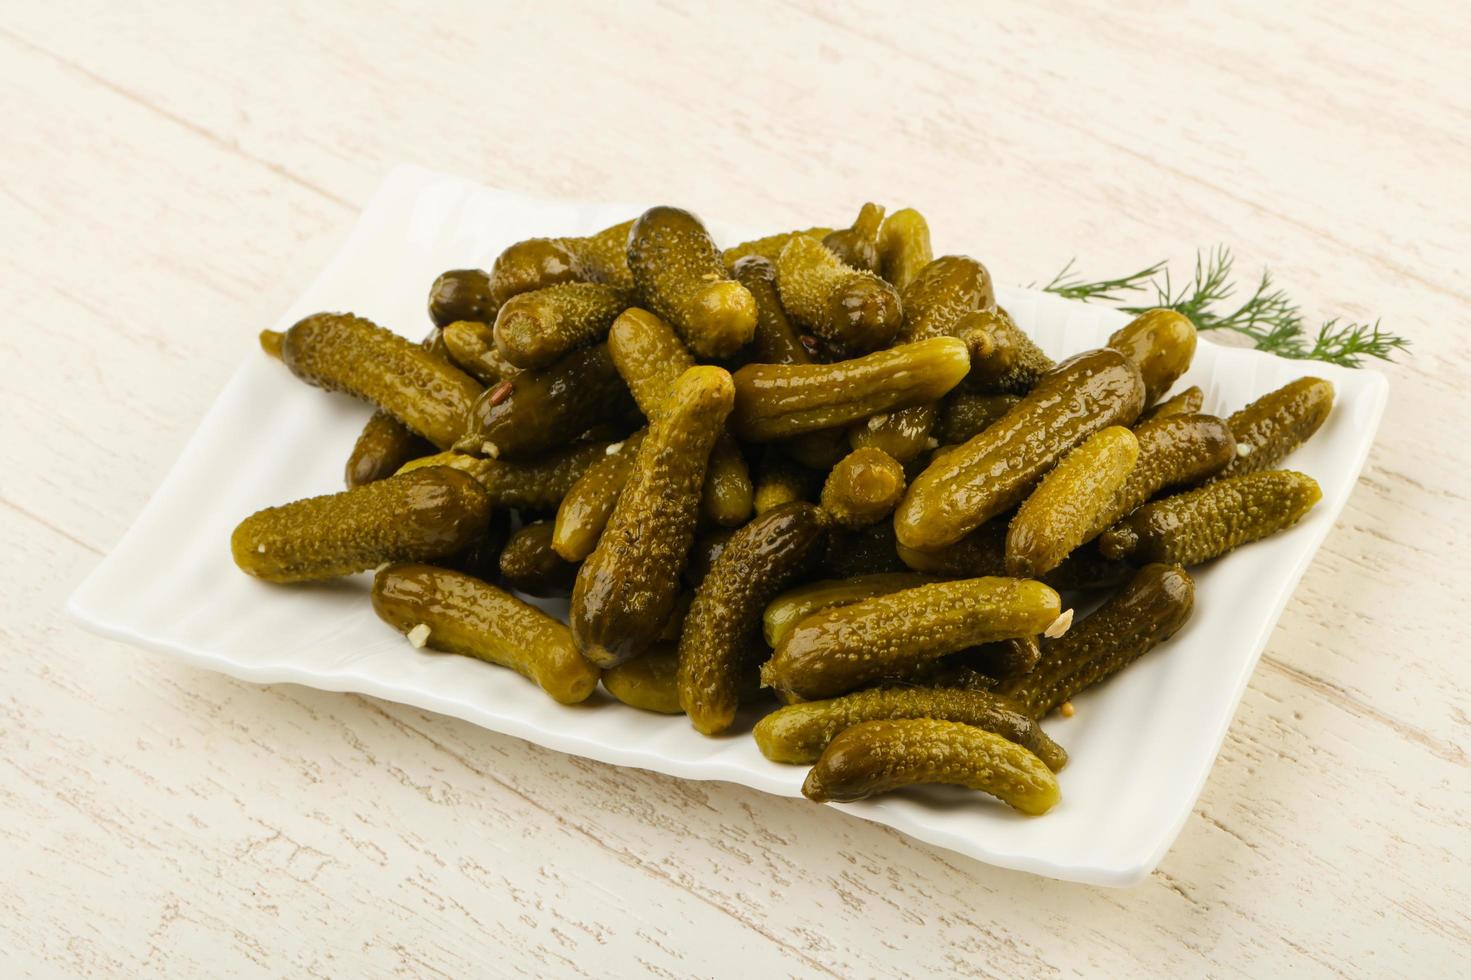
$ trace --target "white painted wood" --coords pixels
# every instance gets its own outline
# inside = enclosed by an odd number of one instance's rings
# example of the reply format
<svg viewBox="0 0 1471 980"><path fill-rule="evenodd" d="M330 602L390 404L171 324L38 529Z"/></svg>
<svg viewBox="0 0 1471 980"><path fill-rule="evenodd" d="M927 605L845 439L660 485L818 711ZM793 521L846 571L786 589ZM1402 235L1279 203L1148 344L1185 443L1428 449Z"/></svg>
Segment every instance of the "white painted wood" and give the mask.
<svg viewBox="0 0 1471 980"><path fill-rule="evenodd" d="M1471 671L1464 656L1471 359L1466 329L1471 93L1462 64L1471 26L1458 4L1290 4L1272 10L1135 2L1088 10L1048 2L986 13L871 3L729 10L603 4L447 9L146 4L8 4L0 8L0 290L7 319L0 329L0 533L7 545L0 589L0 960L33 974L732 974L1444 975L1460 971L1471 942L1471 889L1461 871L1471 853ZM1116 273L1221 240L1248 266L1268 264L1314 314L1378 315L1417 342L1413 356L1391 369L1391 408L1361 485L1274 634L1196 812L1160 871L1128 892L1088 889L986 868L814 806L571 759L412 709L296 688L256 688L86 636L62 617L61 599L128 524L254 335L319 268L386 167L405 158L529 192L607 199L658 198L778 226L842 217L867 198L922 207L938 226L980 230L973 250L1010 282L1045 279L1074 254L1084 269Z"/></svg>

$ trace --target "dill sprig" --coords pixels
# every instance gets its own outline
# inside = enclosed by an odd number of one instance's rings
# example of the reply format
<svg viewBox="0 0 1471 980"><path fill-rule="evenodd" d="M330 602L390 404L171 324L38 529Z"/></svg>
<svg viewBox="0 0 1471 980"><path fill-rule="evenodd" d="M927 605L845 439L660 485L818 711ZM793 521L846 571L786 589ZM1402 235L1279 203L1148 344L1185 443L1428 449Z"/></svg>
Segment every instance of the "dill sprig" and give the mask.
<svg viewBox="0 0 1471 980"><path fill-rule="evenodd" d="M1336 317L1323 322L1309 339L1301 309L1282 289L1276 287L1269 272L1264 269L1252 292L1241 302L1232 302L1237 286L1232 280L1234 258L1229 249L1219 246L1207 252L1198 250L1192 276L1176 288L1166 261L1119 279L1087 281L1075 272L1072 261L1043 289L1074 300L1112 302L1125 312L1136 314L1158 306L1175 310L1189 318L1200 331L1228 330L1249 338L1256 348L1287 358L1319 360L1351 367L1361 367L1365 356L1391 361L1394 353L1408 350L1409 340L1384 330L1379 323L1345 322ZM1156 301L1148 306L1121 305L1122 295L1153 287Z"/></svg>

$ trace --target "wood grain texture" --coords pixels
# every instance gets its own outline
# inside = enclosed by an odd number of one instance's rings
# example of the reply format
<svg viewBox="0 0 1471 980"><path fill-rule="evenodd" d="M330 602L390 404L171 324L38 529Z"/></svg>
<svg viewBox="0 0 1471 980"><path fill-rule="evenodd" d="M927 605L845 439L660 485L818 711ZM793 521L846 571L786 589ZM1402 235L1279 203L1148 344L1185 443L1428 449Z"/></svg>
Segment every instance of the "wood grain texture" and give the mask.
<svg viewBox="0 0 1471 980"><path fill-rule="evenodd" d="M1471 94L1462 65L1471 19L1456 3L1192 5L1142 0L1086 9L1056 2L972 12L934 5L747 5L714 21L701 6L558 3L523 9L182 4L0 6L0 112L9 124L0 166L0 391L0 529L8 548L0 599L0 959L28 973L535 975L1449 975L1470 950L1471 670L1464 655L1471 362L1464 255L1471 251ZM1359 488L1275 631L1193 817L1156 875L1127 892L1085 888L987 868L824 808L570 758L414 709L287 686L258 688L90 637L64 620L63 597L129 524L260 327L311 279L389 165L406 159L515 190L592 199L663 200L776 228L842 219L869 197L926 211L943 241L964 240L1006 282L1045 280L1068 258L1107 274L1225 241L1246 269L1266 263L1314 315L1380 316L1417 346L1394 368L1389 412Z"/></svg>

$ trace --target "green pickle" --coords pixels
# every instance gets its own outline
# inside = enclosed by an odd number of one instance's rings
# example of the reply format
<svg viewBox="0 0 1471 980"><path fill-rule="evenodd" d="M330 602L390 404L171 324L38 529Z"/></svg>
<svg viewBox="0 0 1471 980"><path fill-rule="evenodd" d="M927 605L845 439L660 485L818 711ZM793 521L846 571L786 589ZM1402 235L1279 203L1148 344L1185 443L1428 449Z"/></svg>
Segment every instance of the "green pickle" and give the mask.
<svg viewBox="0 0 1471 980"><path fill-rule="evenodd" d="M701 531L694 540L684 572L685 581L691 589L697 589L709 572L735 533L735 529L717 526Z"/></svg>
<svg viewBox="0 0 1471 980"><path fill-rule="evenodd" d="M564 447L533 460L506 460L477 457L455 452L446 452L410 461L399 472L404 473L430 466L447 466L467 473L485 489L496 506L542 511L556 510L567 493L592 464L604 458L610 442L586 442Z"/></svg>
<svg viewBox="0 0 1471 980"><path fill-rule="evenodd" d="M885 572L839 579L819 580L802 585L776 596L767 606L763 614L763 635L768 645L776 648L799 620L814 613L937 581L934 577L912 572Z"/></svg>
<svg viewBox="0 0 1471 980"><path fill-rule="evenodd" d="M1033 390L999 421L931 465L912 482L894 517L899 543L915 550L933 550L953 543L971 531L1021 502L1060 458L1096 432L1112 425L1131 425L1142 409L1144 389L1138 369L1120 353L1107 348L1080 354L1059 364L1042 378Z"/></svg>
<svg viewBox="0 0 1471 980"><path fill-rule="evenodd" d="M864 204L853 224L848 228L833 231L822 237L822 243L844 263L854 268L875 273L880 272L880 259L879 246L885 211L882 206L870 202Z"/></svg>
<svg viewBox="0 0 1471 980"><path fill-rule="evenodd" d="M855 448L862 448L851 444L846 430L835 428L812 431L780 440L773 444L798 463L813 470L828 471Z"/></svg>
<svg viewBox="0 0 1471 980"><path fill-rule="evenodd" d="M849 445L854 449L873 449L883 452L902 463L908 463L935 446L937 441L931 434L939 415L938 403L931 402L901 408L875 415L850 427L847 434Z"/></svg>
<svg viewBox="0 0 1471 980"><path fill-rule="evenodd" d="M975 360L965 385L966 389L985 393L1025 395L1055 364L1016 323L1004 308L997 307L970 315L967 320L966 328L984 330L991 340L989 351Z"/></svg>
<svg viewBox="0 0 1471 980"><path fill-rule="evenodd" d="M700 220L687 211L670 207L657 207L645 212L632 227L628 243L628 262L641 304L671 323L692 352L703 358L723 358L734 354L753 339L757 314L755 300L742 284L728 278L720 254Z"/></svg>
<svg viewBox="0 0 1471 980"><path fill-rule="evenodd" d="M958 722L924 718L864 722L843 731L830 743L803 783L803 794L816 802L851 802L911 785L933 783L958 785L988 793L1022 813L1035 816L1047 812L1061 797L1054 773L1031 751L988 730Z"/></svg>
<svg viewBox="0 0 1471 980"><path fill-rule="evenodd" d="M722 257L727 268L733 269L743 259L754 256L765 260L774 264L787 244L792 238L800 236L810 238L819 242L834 230L827 227L813 227L778 233L738 244L724 250Z"/></svg>
<svg viewBox="0 0 1471 980"><path fill-rule="evenodd" d="M1024 577L1039 576L1059 566L1068 554L1084 542L1101 513L1107 510L1134 468L1139 455L1139 442L1132 431L1121 426L1113 426L1099 431L1061 459L1022 504L1010 523L1005 548L1007 573Z"/></svg>
<svg viewBox="0 0 1471 980"><path fill-rule="evenodd" d="M1204 394L1200 386L1190 386L1177 394L1156 404L1141 417L1141 421L1152 421L1177 415L1199 414L1204 403Z"/></svg>
<svg viewBox="0 0 1471 980"><path fill-rule="evenodd" d="M951 389L966 374L970 361L966 344L957 338L943 337L903 345L833 364L787 365L749 364L734 372L737 400L731 423L735 434L745 440L763 442L848 424L891 409L934 401Z"/></svg>
<svg viewBox="0 0 1471 980"><path fill-rule="evenodd" d="M874 273L849 266L818 240L797 235L786 244L776 262L778 288L783 306L793 321L804 330L826 341L849 356L860 355L884 347L894 339L902 322L903 310L897 290Z"/></svg>
<svg viewBox="0 0 1471 980"><path fill-rule="evenodd" d="M899 335L901 341L907 342L941 336L960 336L959 330L970 314L995 309L994 288L990 274L983 264L967 256L948 255L935 259L923 268L903 292L904 323Z"/></svg>
<svg viewBox="0 0 1471 980"><path fill-rule="evenodd" d="M998 735L1029 750L1054 772L1062 770L1068 754L1039 728L1036 722L1013 704L990 693L943 688L888 688L861 691L832 699L802 703L780 708L758 722L753 732L760 752L771 761L789 764L813 764L832 741L844 730L869 721L926 718L964 723Z"/></svg>
<svg viewBox="0 0 1471 980"><path fill-rule="evenodd" d="M384 410L378 409L373 412L357 439L345 466L345 484L350 489L387 478L397 472L399 468L410 460L434 453L435 447Z"/></svg>
<svg viewBox="0 0 1471 980"><path fill-rule="evenodd" d="M874 524L890 515L904 491L905 479L902 464L876 448L857 449L839 461L832 469L823 485L820 496L821 507L839 525L849 528L858 528Z"/></svg>
<svg viewBox="0 0 1471 980"><path fill-rule="evenodd" d="M487 582L495 582L500 574L500 555L510 535L510 511L505 508L497 508L493 511L488 528L465 548L446 558L433 560L432 564L466 574Z"/></svg>
<svg viewBox="0 0 1471 980"><path fill-rule="evenodd" d="M782 505L801 500L814 501L818 499L822 483L822 474L791 459L784 450L769 445L763 453L754 489L753 506L755 513L759 515Z"/></svg>
<svg viewBox="0 0 1471 980"><path fill-rule="evenodd" d="M768 601L805 569L826 528L823 512L809 503L797 502L766 512L733 534L699 586L680 638L678 681L680 704L696 729L709 736L729 729L739 705L740 678L748 664L752 648L759 647L761 615Z"/></svg>
<svg viewBox="0 0 1471 980"><path fill-rule="evenodd" d="M573 351L549 367L516 375L508 390L495 387L484 392L471 406L465 433L455 445L457 450L494 457L521 458L539 455L570 442L602 421L632 417L636 407L604 344Z"/></svg>
<svg viewBox="0 0 1471 980"><path fill-rule="evenodd" d="M670 615L678 595L681 574L693 540L709 456L730 411L734 393L729 373L711 365L688 369L677 382L664 409L652 423L636 455L631 474L597 546L581 567L575 584L571 608L572 631L580 650L593 662L606 668L631 659L647 650Z"/></svg>
<svg viewBox="0 0 1471 980"><path fill-rule="evenodd" d="M474 321L455 321L443 328L442 335L448 358L455 365L488 387L493 387L516 376L521 371L504 358L496 346L493 329L490 325Z"/></svg>
<svg viewBox="0 0 1471 980"><path fill-rule="evenodd" d="M905 208L890 214L884 221L879 240L880 274L902 294L922 269L932 261L933 256L929 228L926 220L918 210Z"/></svg>
<svg viewBox="0 0 1471 980"><path fill-rule="evenodd" d="M720 526L735 527L743 524L753 516L755 489L745 457L736 441L727 433L722 433L713 447L709 461L705 484L702 489L701 512L707 518Z"/></svg>
<svg viewBox="0 0 1471 980"><path fill-rule="evenodd" d="M684 714L680 705L677 679L678 665L678 651L672 647L658 646L639 657L603 671L602 685L616 699L622 703L641 710L670 715Z"/></svg>
<svg viewBox="0 0 1471 980"><path fill-rule="evenodd" d="M748 289L755 301L757 317L752 348L752 360L756 363L785 364L811 364L814 359L803 343L801 334L792 323L781 303L776 284L776 271L772 261L757 255L750 255L737 261L732 268L733 277Z"/></svg>
<svg viewBox="0 0 1471 980"><path fill-rule="evenodd" d="M564 597L570 594L578 566L559 555L552 547L554 523L545 519L525 524L509 537L499 557L499 567L501 575L507 585L519 592L541 598Z"/></svg>
<svg viewBox="0 0 1471 980"><path fill-rule="evenodd" d="M1327 418L1333 406L1334 388L1330 382L1312 377L1304 377L1265 395L1229 417L1227 421L1236 440L1238 456L1218 476L1222 479L1270 469L1314 434Z"/></svg>
<svg viewBox="0 0 1471 980"><path fill-rule="evenodd" d="M924 585L814 614L797 623L761 670L763 685L807 699L835 696L959 650L989 642L1042 633L1058 619L1062 607L1057 592L1040 582L1002 577L987 577Z"/></svg>
<svg viewBox="0 0 1471 980"><path fill-rule="evenodd" d="M366 400L388 412L441 449L450 448L462 434L469 409L483 389L473 378L421 347L365 319L346 314L320 313L303 319L286 331L281 343L282 361L297 377L320 388L344 392Z"/></svg>
<svg viewBox="0 0 1471 980"><path fill-rule="evenodd" d="M904 567L927 574L966 578L1006 575L1006 542L1009 520L1003 517L991 521L952 544L935 550L916 550L899 544L896 550ZM1043 580L1055 589L1092 589L1109 587L1117 584L1133 574L1134 566L1125 561L1105 559L1089 546L1073 551L1058 567L1043 575Z"/></svg>
<svg viewBox="0 0 1471 980"><path fill-rule="evenodd" d="M580 562L592 553L627 481L636 452L647 430L640 430L621 442L610 445L606 457L594 462L569 489L557 509L552 540L552 548L568 562Z"/></svg>
<svg viewBox="0 0 1471 980"><path fill-rule="evenodd" d="M479 269L460 269L444 272L432 284L428 300L429 317L436 327L444 327L456 321L492 322L499 304L493 300L488 273Z"/></svg>
<svg viewBox="0 0 1471 980"><path fill-rule="evenodd" d="M1188 492L1144 505L1101 535L1098 548L1105 556L1137 562L1170 562L1188 566L1209 561L1243 545L1277 533L1296 524L1321 498L1321 491L1314 478L1298 472L1272 470L1229 477Z"/></svg>
<svg viewBox="0 0 1471 980"><path fill-rule="evenodd" d="M586 700L595 689L601 672L578 653L566 626L540 610L505 591L471 576L428 565L406 563L390 565L376 573L371 598L378 617L408 636L412 642L445 652L472 657L512 669L535 683L559 703L574 704Z"/></svg>
<svg viewBox="0 0 1471 980"><path fill-rule="evenodd" d="M1197 332L1192 322L1183 314L1169 309L1158 308L1145 311L1109 337L1108 346L1130 358L1140 370L1146 388L1145 405L1151 405L1170 389L1190 366L1197 345Z"/></svg>
<svg viewBox="0 0 1471 980"><path fill-rule="evenodd" d="M242 521L232 534L231 547L236 565L248 574L271 582L290 583L332 578L360 572L387 561L407 560L424 561L450 556L465 547L486 531L494 508L490 497L476 481L449 467L428 467L334 494L309 498L259 511Z"/></svg>
<svg viewBox="0 0 1471 980"><path fill-rule="evenodd" d="M516 295L570 282L594 282L629 290L633 285L626 258L627 237L634 222L627 221L587 237L535 238L513 244L498 256L489 276L489 289L492 301L491 320L499 307Z"/></svg>
<svg viewBox="0 0 1471 980"><path fill-rule="evenodd" d="M1178 632L1192 614L1194 599L1194 582L1178 565L1150 564L1140 569L1131 580L1093 613L1074 624L1064 636L1054 640L1044 640L1042 658L1030 672L1001 685L996 693L1014 702L1031 717L1040 719L1060 704L1108 678Z"/></svg>
<svg viewBox="0 0 1471 980"><path fill-rule="evenodd" d="M545 368L572 351L603 341L616 317L629 306L629 291L598 283L571 282L517 295L502 305L496 318L493 331L496 347L507 361L521 369Z"/></svg>
<svg viewBox="0 0 1471 980"><path fill-rule="evenodd" d="M935 434L940 443L948 445L963 443L974 437L999 420L1020 401L1020 396L1012 394L990 394L956 390L950 393L943 401Z"/></svg>

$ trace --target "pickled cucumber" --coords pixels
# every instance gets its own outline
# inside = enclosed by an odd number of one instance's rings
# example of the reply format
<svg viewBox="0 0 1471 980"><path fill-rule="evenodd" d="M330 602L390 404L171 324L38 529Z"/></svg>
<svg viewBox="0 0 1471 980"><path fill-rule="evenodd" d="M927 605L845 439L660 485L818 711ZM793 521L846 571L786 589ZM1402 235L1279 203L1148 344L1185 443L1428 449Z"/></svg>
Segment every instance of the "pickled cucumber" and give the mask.
<svg viewBox="0 0 1471 980"><path fill-rule="evenodd" d="M904 323L899 334L900 341L908 342L942 336L961 336L957 331L970 313L995 309L994 289L990 274L983 264L967 256L947 255L936 259L923 268L903 292Z"/></svg>
<svg viewBox="0 0 1471 980"><path fill-rule="evenodd" d="M577 262L576 256L559 239L535 238L516 243L506 248L495 260L488 279L490 298L490 312L484 322L492 322L499 307L516 295L568 282L580 281L585 278Z"/></svg>
<svg viewBox="0 0 1471 980"><path fill-rule="evenodd" d="M644 213L633 225L628 242L628 262L640 303L669 322L678 332L691 351L701 358L724 358L736 353L753 338L757 314L755 300L742 284L727 278L721 256L699 219L685 210L658 206Z"/></svg>
<svg viewBox="0 0 1471 980"><path fill-rule="evenodd" d="M915 784L936 783L960 785L990 794L1025 815L1040 815L1050 809L1061 797L1053 772L1032 752L994 733L967 724L934 719L867 721L844 730L831 742L805 780L802 793L816 802L850 802Z"/></svg>
<svg viewBox="0 0 1471 980"><path fill-rule="evenodd" d="M444 559L434 559L433 564L469 575L487 582L495 582L500 574L500 555L510 535L510 511L504 507L493 510L488 529L461 551Z"/></svg>
<svg viewBox="0 0 1471 980"><path fill-rule="evenodd" d="M957 577L980 577L1006 574L1005 549L1009 520L1004 516L991 521L952 544L939 549L923 551L899 545L896 550L904 566L921 573ZM1109 587L1129 578L1135 567L1126 561L1105 559L1090 546L1075 550L1058 567L1042 576L1045 583L1056 589L1092 589Z"/></svg>
<svg viewBox="0 0 1471 980"><path fill-rule="evenodd" d="M1218 475L1222 479L1269 469L1312 436L1325 421L1333 406L1334 388L1330 382L1315 377L1304 377L1263 396L1229 417L1227 421L1235 438L1238 456Z"/></svg>
<svg viewBox="0 0 1471 980"><path fill-rule="evenodd" d="M708 519L721 526L734 527L746 523L753 513L755 490L746 460L738 444L728 433L722 433L717 439L711 453L701 499L701 512Z"/></svg>
<svg viewBox="0 0 1471 980"><path fill-rule="evenodd" d="M568 562L580 562L592 553L627 481L635 454L645 435L645 430L640 430L622 441L609 446L606 457L593 463L569 489L558 506L552 539L552 548Z"/></svg>
<svg viewBox="0 0 1471 980"><path fill-rule="evenodd" d="M1139 455L1139 444L1133 432L1121 426L1113 426L1099 431L1069 453L1050 471L1023 503L1010 523L1005 548L1007 573L1023 577L1040 576L1060 565L1065 557L1087 539L1090 530L1098 523L1099 515L1107 511L1134 468Z"/></svg>
<svg viewBox="0 0 1471 980"><path fill-rule="evenodd" d="M739 703L739 679L752 648L759 645L761 615L767 602L807 567L825 528L826 520L817 506L795 501L762 514L733 535L698 588L680 639L678 683L681 706L696 729L706 735L715 735L730 727Z"/></svg>
<svg viewBox="0 0 1471 980"><path fill-rule="evenodd" d="M587 700L598 683L600 671L578 653L567 627L539 609L494 586L458 572L427 565L402 563L390 565L376 573L371 598L378 617L410 637L411 642L441 651L473 657L509 668L533 681L557 701L568 705Z"/></svg>
<svg viewBox="0 0 1471 980"><path fill-rule="evenodd" d="M578 572L571 607L572 630L580 650L595 663L607 667L629 660L647 650L668 617L678 595L679 579L693 539L709 455L730 411L735 392L728 373L711 365L688 369L677 382L662 413L652 423L636 455L630 477L597 546Z"/></svg>
<svg viewBox="0 0 1471 980"><path fill-rule="evenodd" d="M917 458L928 449L933 448L937 441L932 435L939 413L937 402L927 403L899 408L872 416L868 419L854 424L848 430L848 443L854 449L871 449L881 451L902 463L907 463Z"/></svg>
<svg viewBox="0 0 1471 980"><path fill-rule="evenodd" d="M248 574L271 582L288 583L331 578L363 571L386 561L435 559L449 556L464 548L487 530L493 507L490 497L473 478L448 467L428 467L342 492L305 499L259 511L242 521L232 534L231 547L236 565Z"/></svg>
<svg viewBox="0 0 1471 980"><path fill-rule="evenodd" d="M959 650L986 642L1041 633L1056 621L1062 610L1057 592L1037 581L991 577L928 584L821 612L803 619L790 631L762 669L762 684L809 699L834 696Z"/></svg>
<svg viewBox="0 0 1471 980"><path fill-rule="evenodd" d="M763 453L754 490L753 504L755 513L759 515L784 504L802 500L815 501L819 496L823 478L821 473L798 463L779 448L768 446Z"/></svg>
<svg viewBox="0 0 1471 980"><path fill-rule="evenodd" d="M846 424L896 408L933 401L952 388L969 369L969 356L965 343L949 336L899 346L834 364L788 365L749 364L734 373L738 400L730 422L737 436L752 441L767 441Z"/></svg>
<svg viewBox="0 0 1471 980"><path fill-rule="evenodd" d="M1170 562L1189 566L1214 559L1240 546L1277 533L1297 523L1321 498L1321 490L1314 479L1299 472L1271 470L1229 477L1188 492L1144 505L1099 537L1099 550L1109 558L1127 558L1135 562Z"/></svg>
<svg viewBox="0 0 1471 980"><path fill-rule="evenodd" d="M1023 500L1058 459L1094 433L1109 426L1132 424L1142 409L1144 387L1138 369L1120 353L1107 348L1076 355L1043 375L1033 390L1002 419L931 465L912 482L894 517L899 543L912 549L931 550L946 546Z"/></svg>
<svg viewBox="0 0 1471 980"><path fill-rule="evenodd" d="M1020 396L1011 394L990 394L956 390L948 394L943 401L935 434L940 444L955 444L964 443L1000 419L1020 401Z"/></svg>
<svg viewBox="0 0 1471 980"><path fill-rule="evenodd" d="M411 461L398 471L404 473L430 466L447 466L471 475L487 492L495 505L536 511L555 510L570 489L592 464L604 458L610 442L585 442L565 447L533 460L520 461L482 458L454 452L445 452Z"/></svg>
<svg viewBox="0 0 1471 980"><path fill-rule="evenodd" d="M504 381L513 379L521 371L504 358L496 346L493 329L490 325L472 321L454 321L442 330L443 340L449 359L458 367L491 389Z"/></svg>
<svg viewBox="0 0 1471 980"><path fill-rule="evenodd" d="M1191 364L1197 343L1197 331L1192 322L1182 314L1171 309L1158 308L1145 311L1109 337L1108 346L1130 358L1140 370L1146 388L1145 405L1151 405L1170 389Z"/></svg>
<svg viewBox="0 0 1471 980"><path fill-rule="evenodd" d="M345 484L350 489L393 476L402 465L412 459L434 453L435 447L381 408L373 412L357 439L345 465Z"/></svg>
<svg viewBox="0 0 1471 980"><path fill-rule="evenodd" d="M818 240L798 235L789 240L776 261L777 283L783 307L800 328L828 342L848 356L861 355L885 346L895 338L902 322L903 310L897 290L873 273L848 266Z"/></svg>
<svg viewBox="0 0 1471 980"><path fill-rule="evenodd" d="M1197 386L1190 386L1174 396L1156 404L1141 417L1143 421L1150 421L1176 415L1199 414L1204 402L1203 390Z"/></svg>
<svg viewBox="0 0 1471 980"><path fill-rule="evenodd" d="M819 580L794 588L775 597L767 606L763 614L763 635L768 645L776 648L799 620L814 613L937 581L935 577L912 572L885 572L839 579Z"/></svg>
<svg viewBox="0 0 1471 980"><path fill-rule="evenodd" d="M877 449L868 448L855 450L836 464L829 474L821 490L820 501L823 509L839 526L857 528L875 523L891 514L903 493L905 484L903 467L891 457Z"/></svg>
<svg viewBox="0 0 1471 980"><path fill-rule="evenodd" d="M691 589L697 589L734 534L735 529L716 526L701 531L694 540L684 572L684 580Z"/></svg>
<svg viewBox="0 0 1471 980"><path fill-rule="evenodd" d="M757 723L753 732L759 749L770 761L792 764L813 764L837 735L855 725L874 720L929 718L963 723L992 732L1031 751L1054 772L1061 770L1067 760L1067 753L1040 729L1033 719L1008 702L989 693L940 688L886 688L861 691L833 699L807 702L780 708Z"/></svg>
<svg viewBox="0 0 1471 980"><path fill-rule="evenodd" d="M1052 369L1054 363L1016 323L1003 307L972 313L964 326L969 330L984 330L991 340L990 350L984 356L975 359L965 385L968 390L991 393L1027 394L1046 372Z"/></svg>
<svg viewBox="0 0 1471 980"><path fill-rule="evenodd" d="M680 705L677 679L678 665L678 651L672 646L657 646L641 656L608 669L602 675L603 686L616 699L622 703L642 710L671 715L684 714Z"/></svg>
<svg viewBox="0 0 1471 980"><path fill-rule="evenodd" d="M822 243L844 263L854 268L875 273L880 272L880 259L879 246L885 211L882 206L870 202L864 204L851 227L830 232L822 238Z"/></svg>
<svg viewBox="0 0 1471 980"><path fill-rule="evenodd" d="M722 258L727 268L733 269L742 259L755 256L774 264L789 241L796 236L808 237L819 242L835 229L826 227L813 227L778 233L738 244L724 250Z"/></svg>
<svg viewBox="0 0 1471 980"><path fill-rule="evenodd" d="M906 208L890 214L884 221L879 240L880 274L902 294L924 266L928 265L933 258L928 223L919 211Z"/></svg>
<svg viewBox="0 0 1471 980"><path fill-rule="evenodd" d="M1139 570L1128 583L1087 618L1074 623L1066 635L1056 640L1044 640L1042 658L1030 672L1000 686L996 693L1013 701L1032 717L1041 719L1057 705L1094 686L1174 635L1187 621L1193 609L1194 585L1189 575L1177 565L1149 564Z"/></svg>
<svg viewBox="0 0 1471 980"><path fill-rule="evenodd" d="M501 575L509 587L519 592L540 598L563 597L570 594L578 566L559 555L552 547L554 528L553 521L539 520L524 525L509 537L500 555L499 564Z"/></svg>
<svg viewBox="0 0 1471 980"><path fill-rule="evenodd" d="M571 282L517 295L502 305L495 319L494 336L496 347L507 361L521 369L545 368L570 352L603 341L614 319L631 304L629 291L598 283Z"/></svg>
<svg viewBox="0 0 1471 980"><path fill-rule="evenodd" d="M855 448L863 448L851 445L847 430L834 428L808 432L780 440L772 444L798 463L811 469L825 472L829 470Z"/></svg>
<svg viewBox="0 0 1471 980"><path fill-rule="evenodd" d="M460 269L444 272L432 284L428 300L429 316L436 327L444 327L456 321L492 322L498 303L493 300L488 273L479 269Z"/></svg>
<svg viewBox="0 0 1471 980"><path fill-rule="evenodd" d="M368 401L386 411L441 449L450 448L463 432L468 410L482 390L473 378L419 346L363 318L345 314L318 313L300 321L287 330L281 344L282 361L298 378L323 389L345 392Z"/></svg>
<svg viewBox="0 0 1471 980"><path fill-rule="evenodd" d="M748 289L756 304L757 317L752 350L752 361L759 363L786 364L811 364L814 358L804 345L800 334L782 307L776 285L776 271L772 261L757 255L749 255L734 263L732 271L734 278Z"/></svg>

